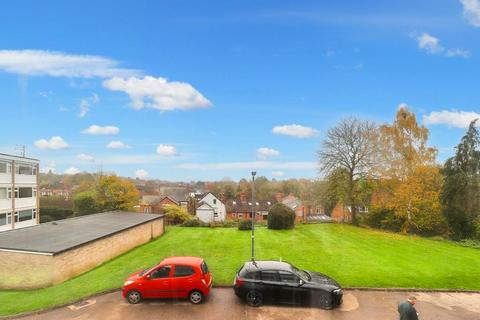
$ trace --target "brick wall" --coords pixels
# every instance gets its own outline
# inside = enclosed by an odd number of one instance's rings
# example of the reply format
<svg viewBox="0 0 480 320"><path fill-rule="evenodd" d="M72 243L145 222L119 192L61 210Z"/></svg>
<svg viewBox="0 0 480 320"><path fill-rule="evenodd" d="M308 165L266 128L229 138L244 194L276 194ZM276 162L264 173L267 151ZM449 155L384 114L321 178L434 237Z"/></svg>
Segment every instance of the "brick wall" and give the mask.
<svg viewBox="0 0 480 320"><path fill-rule="evenodd" d="M0 252L0 289L31 289L45 286L51 284L53 280L53 273L52 273L54 262L53 256L49 255L45 255L11 252Z"/></svg>
<svg viewBox="0 0 480 320"><path fill-rule="evenodd" d="M124 231L116 234L59 254L54 256L38 255L23 253L16 253L0 251L0 289L28 289L44 287L60 283L85 272L123 253L149 241L163 234L164 230L163 219L159 219Z"/></svg>

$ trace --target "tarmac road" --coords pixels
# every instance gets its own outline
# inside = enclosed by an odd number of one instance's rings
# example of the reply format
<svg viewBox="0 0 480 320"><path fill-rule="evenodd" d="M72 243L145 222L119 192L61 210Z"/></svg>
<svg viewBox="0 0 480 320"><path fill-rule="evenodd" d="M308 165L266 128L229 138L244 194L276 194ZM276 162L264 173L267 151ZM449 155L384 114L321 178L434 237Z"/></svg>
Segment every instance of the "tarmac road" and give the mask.
<svg viewBox="0 0 480 320"><path fill-rule="evenodd" d="M67 319L84 320L99 319L103 320L154 319L183 320L198 319L219 320L259 320L276 319L283 320L302 319L375 320L389 320L398 319L396 308L399 301L412 294L418 298L416 308L420 316L419 320L451 320L455 319L470 320L480 320L480 293L451 293L399 292L352 290L345 291L343 304L340 308L333 310L323 310L315 308L269 305L253 308L246 305L234 295L233 290L229 288L214 288L205 304L193 305L186 301L174 301L156 300L146 301L137 305L131 305L123 300L119 291L90 298L86 301L72 305L34 315L26 316L20 319L51 320L63 320Z"/></svg>

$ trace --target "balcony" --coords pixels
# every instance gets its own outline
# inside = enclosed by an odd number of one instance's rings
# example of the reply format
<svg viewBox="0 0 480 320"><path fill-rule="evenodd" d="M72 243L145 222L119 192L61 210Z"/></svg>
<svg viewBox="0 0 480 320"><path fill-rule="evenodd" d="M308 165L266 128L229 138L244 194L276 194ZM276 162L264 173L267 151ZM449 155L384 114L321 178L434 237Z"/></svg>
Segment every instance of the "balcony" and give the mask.
<svg viewBox="0 0 480 320"><path fill-rule="evenodd" d="M28 184L32 185L37 183L37 176L35 175L31 175L15 174L15 184Z"/></svg>
<svg viewBox="0 0 480 320"><path fill-rule="evenodd" d="M18 209L36 207L37 203L36 204L36 199L35 197L31 197L29 198L19 198L15 199L15 209L18 210Z"/></svg>

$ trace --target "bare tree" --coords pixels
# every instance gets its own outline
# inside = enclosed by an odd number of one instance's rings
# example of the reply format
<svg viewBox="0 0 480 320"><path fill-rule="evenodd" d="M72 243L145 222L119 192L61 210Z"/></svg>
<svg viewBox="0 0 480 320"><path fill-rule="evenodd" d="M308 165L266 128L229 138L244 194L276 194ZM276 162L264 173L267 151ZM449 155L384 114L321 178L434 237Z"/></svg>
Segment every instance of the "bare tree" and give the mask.
<svg viewBox="0 0 480 320"><path fill-rule="evenodd" d="M372 122L351 117L341 120L337 125L329 130L325 138L321 143L321 147L318 153L320 170L326 177L337 171L342 170L346 171L348 176L348 188L346 198L351 209L352 221L353 225L357 223L356 215L357 211L356 200L356 186L359 179L366 177L372 167L376 152L376 145L375 140L378 135L377 126Z"/></svg>

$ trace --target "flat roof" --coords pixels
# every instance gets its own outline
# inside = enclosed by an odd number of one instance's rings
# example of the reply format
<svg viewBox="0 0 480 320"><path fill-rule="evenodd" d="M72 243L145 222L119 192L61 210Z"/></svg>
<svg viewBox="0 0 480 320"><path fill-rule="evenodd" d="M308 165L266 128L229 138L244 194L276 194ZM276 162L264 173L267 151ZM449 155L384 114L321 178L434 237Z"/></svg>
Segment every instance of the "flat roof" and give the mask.
<svg viewBox="0 0 480 320"><path fill-rule="evenodd" d="M27 162L30 161L39 162L39 159L25 157L21 156L13 155L8 154L0 153L0 158L11 160L23 160Z"/></svg>
<svg viewBox="0 0 480 320"><path fill-rule="evenodd" d="M30 227L0 232L0 250L48 254L53 255L66 251L115 234L151 221L163 218L164 215L114 211L88 215L68 219L45 223Z"/></svg>

